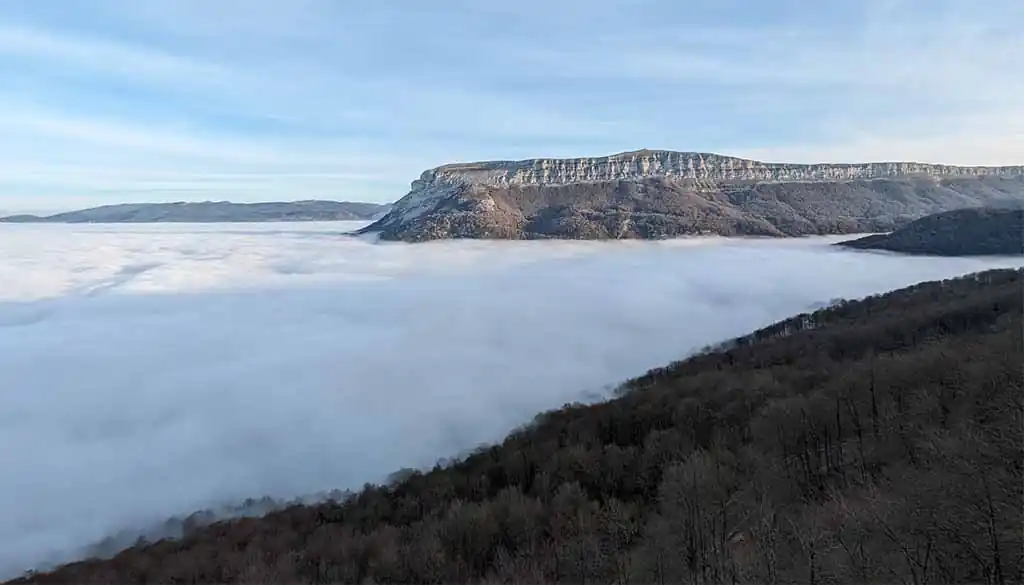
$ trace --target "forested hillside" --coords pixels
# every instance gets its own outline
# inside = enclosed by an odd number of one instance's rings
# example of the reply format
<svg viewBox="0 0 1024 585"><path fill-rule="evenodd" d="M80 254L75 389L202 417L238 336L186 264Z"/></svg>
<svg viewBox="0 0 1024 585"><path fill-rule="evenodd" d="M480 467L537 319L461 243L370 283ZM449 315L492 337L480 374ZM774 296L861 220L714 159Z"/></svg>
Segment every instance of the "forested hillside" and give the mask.
<svg viewBox="0 0 1024 585"><path fill-rule="evenodd" d="M948 256L995 255L1024 255L1024 208L965 208L928 216L912 222L888 234L877 234L836 244L850 248L884 250L903 253Z"/></svg>
<svg viewBox="0 0 1024 585"><path fill-rule="evenodd" d="M292 507L258 519L241 519L196 529L182 540L140 545L108 560L74 563L51 573L28 575L21 583L265 582L410 583L879 583L1008 583L1022 580L1024 453L1022 449L1022 284L1020 271L1003 270L917 286L799 316L628 382L617 399L594 405L573 405L541 415L501 443L428 471L398 473L389 486L370 486L338 502Z"/></svg>

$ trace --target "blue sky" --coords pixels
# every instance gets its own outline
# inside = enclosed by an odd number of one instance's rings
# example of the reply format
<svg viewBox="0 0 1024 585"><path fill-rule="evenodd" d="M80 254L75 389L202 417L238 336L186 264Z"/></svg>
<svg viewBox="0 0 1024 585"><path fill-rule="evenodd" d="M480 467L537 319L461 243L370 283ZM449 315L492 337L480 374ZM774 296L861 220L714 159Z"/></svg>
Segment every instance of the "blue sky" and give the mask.
<svg viewBox="0 0 1024 585"><path fill-rule="evenodd" d="M458 0L361 2L336 0L86 0L73 2L2 0L0 14L0 211L62 209L126 201L339 199L381 201L398 199L423 169L453 161L609 154L639 148L709 151L769 160L804 162L905 159L964 164L1022 164L1024 158L1024 4L1018 0L716 1L657 0L519 1Z"/></svg>

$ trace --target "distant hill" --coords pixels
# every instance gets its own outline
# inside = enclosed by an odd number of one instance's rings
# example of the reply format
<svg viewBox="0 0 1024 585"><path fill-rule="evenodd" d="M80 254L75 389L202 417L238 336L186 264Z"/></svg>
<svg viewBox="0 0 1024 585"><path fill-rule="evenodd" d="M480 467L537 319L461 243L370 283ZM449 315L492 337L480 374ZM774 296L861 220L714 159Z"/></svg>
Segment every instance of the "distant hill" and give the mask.
<svg viewBox="0 0 1024 585"><path fill-rule="evenodd" d="M388 214L362 231L380 233L380 239L414 241L453 238L526 239L646 239L708 234L727 236L798 236L889 231L929 214L972 206L991 206L1024 201L1024 166L986 167L954 166L907 162L804 164L770 163L708 153L643 150L593 158L494 161L444 165L424 172Z"/></svg>
<svg viewBox="0 0 1024 585"><path fill-rule="evenodd" d="M291 506L266 515L188 527L182 539L139 543L109 559L83 561L11 581L18 584L99 583L761 583L1021 583L1024 576L1024 469L1021 352L1021 271L999 270L915 286L799 315L634 379L611 401L590 405L574 404L543 414L499 443L429 470L396 472L390 481L326 503Z"/></svg>
<svg viewBox="0 0 1024 585"><path fill-rule="evenodd" d="M995 255L1024 255L1024 208L967 208L931 215L912 222L888 234L873 235L837 244L848 248L883 250L912 254L950 256Z"/></svg>
<svg viewBox="0 0 1024 585"><path fill-rule="evenodd" d="M381 217L390 210L390 205L359 202L346 202L307 200L308 201L253 203L212 202L190 202L123 204L110 205L44 216L30 215L16 215L0 218L0 222L15 223L137 223L166 222L192 222L196 223L227 222L311 221L372 220Z"/></svg>

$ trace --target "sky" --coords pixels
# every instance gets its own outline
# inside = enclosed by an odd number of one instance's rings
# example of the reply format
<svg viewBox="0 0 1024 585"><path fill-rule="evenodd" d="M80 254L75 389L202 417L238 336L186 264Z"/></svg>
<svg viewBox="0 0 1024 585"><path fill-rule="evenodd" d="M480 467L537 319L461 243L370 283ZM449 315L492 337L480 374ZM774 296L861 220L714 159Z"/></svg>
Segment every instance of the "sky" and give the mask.
<svg viewBox="0 0 1024 585"><path fill-rule="evenodd" d="M0 420L0 469L5 471L0 490L0 580L49 561L69 560L107 535L149 531L168 518L263 496L285 499L380 481L403 467L424 467L505 435L540 412L572 401L600 399L616 383L686 356L690 352L839 298L852 298L996 266L1020 266L1021 259L903 257L890 254L849 251L826 245L837 238L763 239L696 238L660 241L443 241L412 245L338 236L338 224L135 225L7 225L0 234Z"/></svg>
<svg viewBox="0 0 1024 585"><path fill-rule="evenodd" d="M458 161L601 155L642 148L714 152L782 162L898 160L968 164L1024 164L1024 4L1017 0L775 0L593 0L589 2L438 0L431 2L347 2L340 0L83 0L75 2L2 1L0 13L0 212L66 209L128 201L345 199L385 202L400 198L423 169Z"/></svg>

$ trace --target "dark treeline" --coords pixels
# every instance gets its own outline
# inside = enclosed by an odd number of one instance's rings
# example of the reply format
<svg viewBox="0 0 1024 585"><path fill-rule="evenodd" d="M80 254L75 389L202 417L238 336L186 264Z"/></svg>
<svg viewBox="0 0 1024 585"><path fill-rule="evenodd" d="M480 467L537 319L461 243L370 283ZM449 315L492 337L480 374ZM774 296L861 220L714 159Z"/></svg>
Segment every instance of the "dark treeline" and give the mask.
<svg viewBox="0 0 1024 585"><path fill-rule="evenodd" d="M888 234L878 234L836 244L840 246L861 249L885 250L902 253L947 256L1002 255L1024 255L1024 210L1019 203L1006 203L1003 207L958 209L927 216L903 226Z"/></svg>
<svg viewBox="0 0 1024 585"><path fill-rule="evenodd" d="M110 559L80 562L20 579L19 583L267 582L350 583L808 583L949 584L1022 582L1024 467L1022 371L1022 284L1020 271L1002 270L917 286L799 316L628 382L616 399L596 405L572 405L543 414L502 442L425 472L408 471L335 502L286 508L261 518L244 518L197 528L180 540L141 544Z"/></svg>

